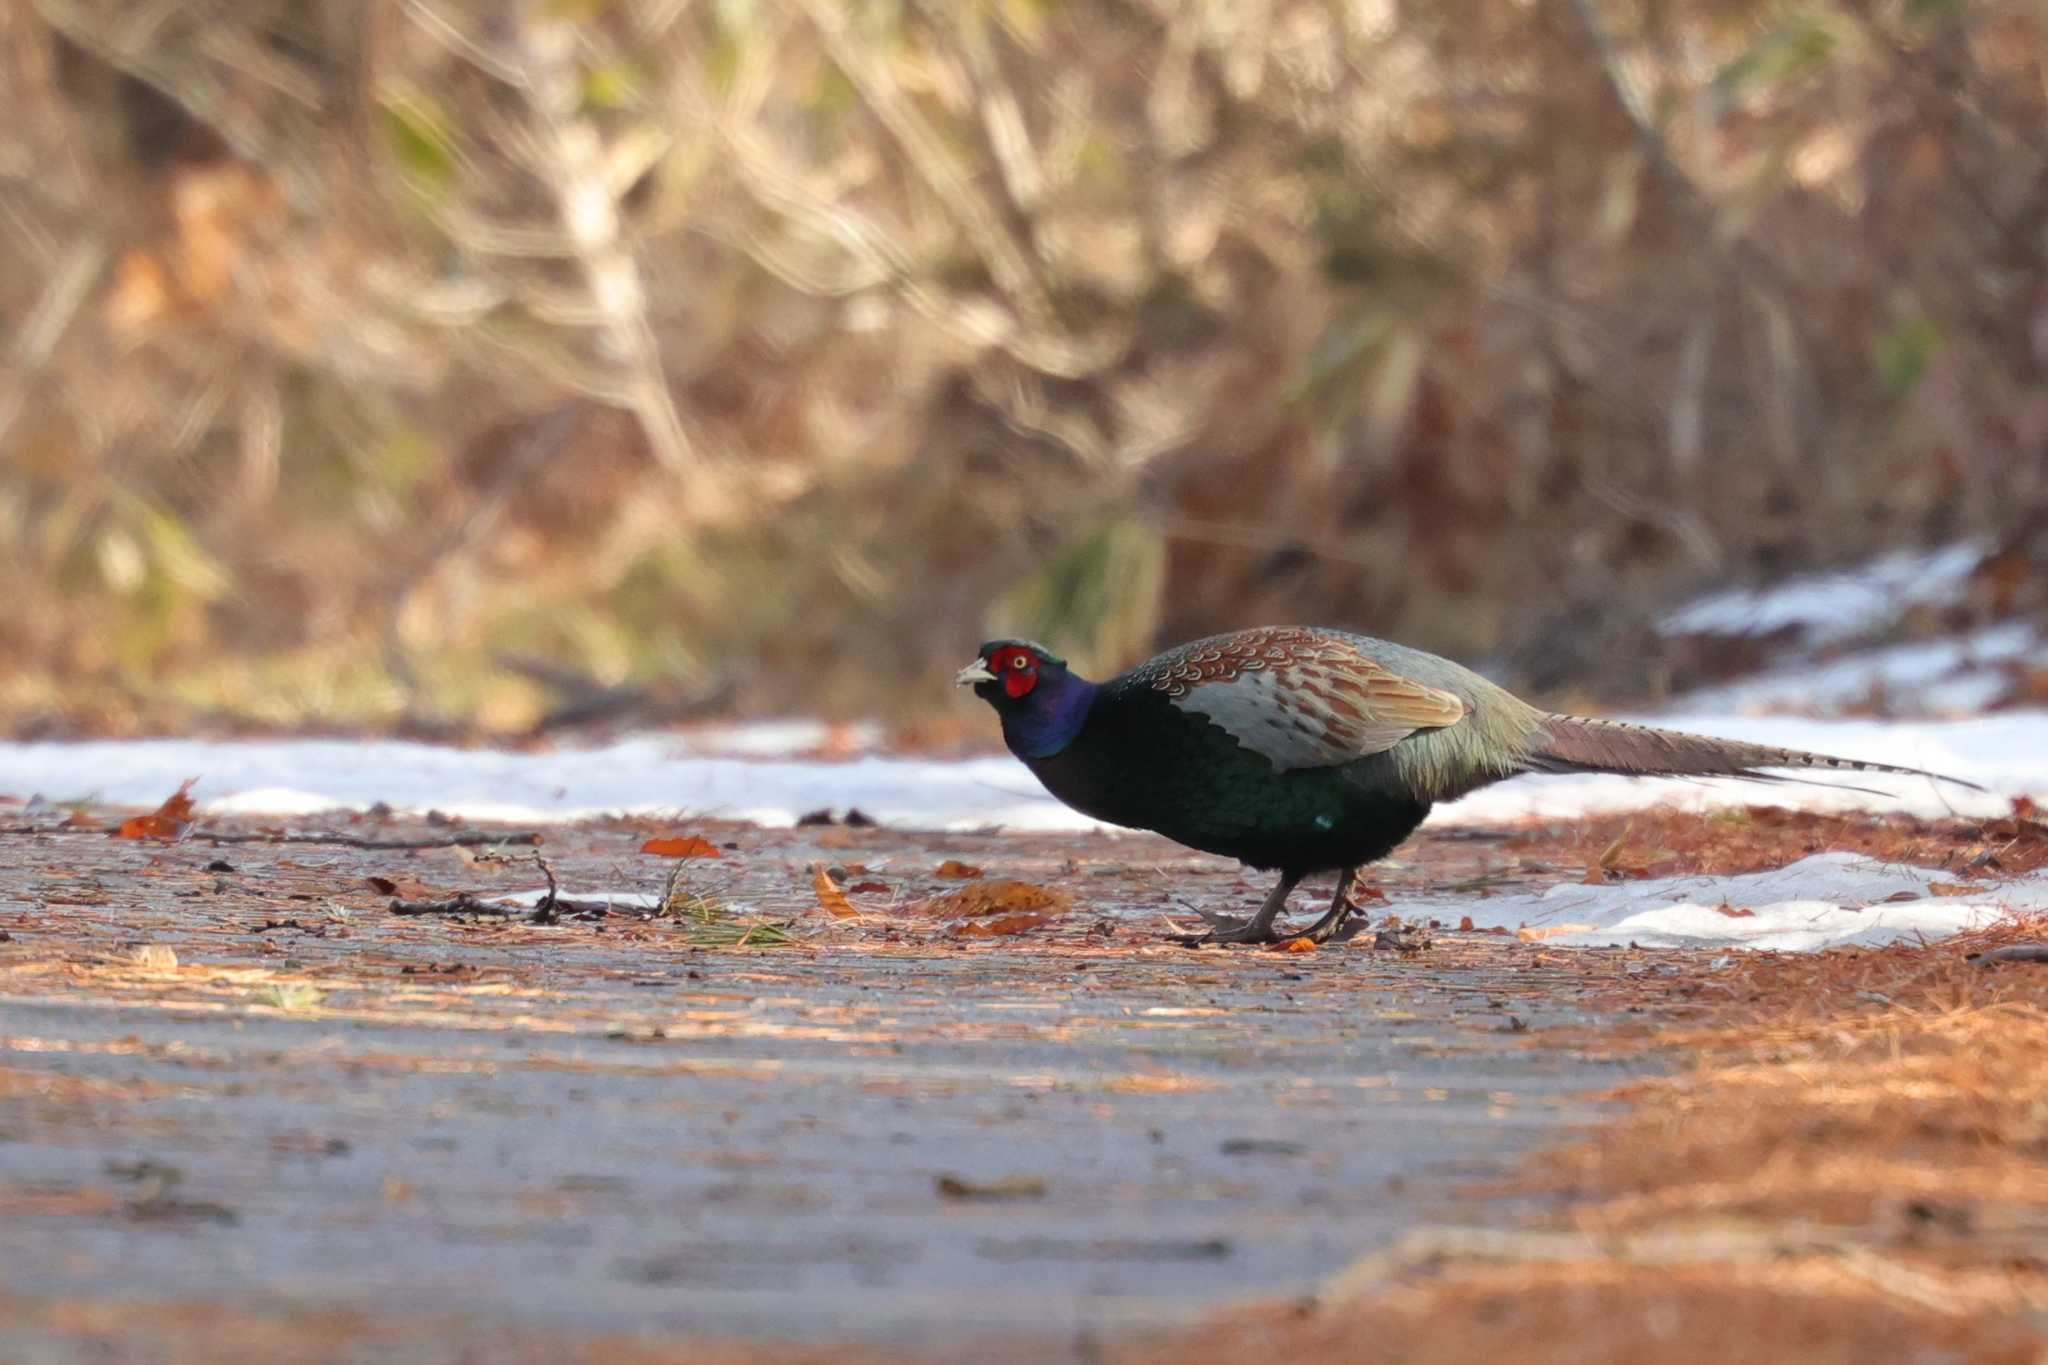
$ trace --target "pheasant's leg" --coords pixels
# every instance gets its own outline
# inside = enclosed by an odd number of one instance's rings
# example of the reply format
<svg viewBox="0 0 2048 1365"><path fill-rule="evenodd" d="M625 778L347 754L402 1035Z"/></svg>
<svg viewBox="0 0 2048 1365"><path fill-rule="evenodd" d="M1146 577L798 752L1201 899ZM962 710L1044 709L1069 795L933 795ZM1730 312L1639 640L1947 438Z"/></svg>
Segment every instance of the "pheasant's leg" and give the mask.
<svg viewBox="0 0 2048 1365"><path fill-rule="evenodd" d="M1355 866L1341 871L1328 912L1307 929L1299 933L1284 936L1288 938L1301 937L1319 944L1329 941L1343 928L1353 911L1349 893L1359 869Z"/></svg>
<svg viewBox="0 0 2048 1365"><path fill-rule="evenodd" d="M1215 943L1237 943L1258 944L1278 941L1280 937L1274 930L1274 922L1285 906L1288 896L1302 878L1301 873L1285 872L1257 911L1249 920L1221 922L1206 934L1182 937L1178 941L1187 947Z"/></svg>

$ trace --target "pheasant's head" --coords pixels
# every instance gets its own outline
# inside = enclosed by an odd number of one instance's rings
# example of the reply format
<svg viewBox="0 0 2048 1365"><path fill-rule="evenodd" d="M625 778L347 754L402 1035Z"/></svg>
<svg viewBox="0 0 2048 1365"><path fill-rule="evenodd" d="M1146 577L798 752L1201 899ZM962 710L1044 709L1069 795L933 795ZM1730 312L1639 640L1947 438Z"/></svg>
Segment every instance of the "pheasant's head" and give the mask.
<svg viewBox="0 0 2048 1365"><path fill-rule="evenodd" d="M1005 639L983 643L975 660L956 674L956 685L972 685L977 696L991 704L1003 719L1005 736L1012 750L1022 757L1047 757L1065 747L1080 729L1096 687L1068 671L1066 661L1034 642Z"/></svg>
<svg viewBox="0 0 2048 1365"><path fill-rule="evenodd" d="M980 648L977 659L956 674L956 685L972 685L977 695L1002 710L1005 702L1020 702L1029 697L1049 674L1065 672L1066 663L1042 646L1031 642L1005 639L986 642Z"/></svg>

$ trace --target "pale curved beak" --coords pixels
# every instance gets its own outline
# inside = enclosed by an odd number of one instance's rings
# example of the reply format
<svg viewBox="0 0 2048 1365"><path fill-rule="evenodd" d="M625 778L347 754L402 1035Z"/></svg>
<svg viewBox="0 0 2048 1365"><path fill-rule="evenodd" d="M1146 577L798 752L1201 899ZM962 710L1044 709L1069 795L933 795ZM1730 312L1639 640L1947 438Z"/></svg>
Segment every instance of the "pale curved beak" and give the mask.
<svg viewBox="0 0 2048 1365"><path fill-rule="evenodd" d="M996 675L989 671L982 660L978 659L956 672L955 680L956 686L967 686L996 680Z"/></svg>

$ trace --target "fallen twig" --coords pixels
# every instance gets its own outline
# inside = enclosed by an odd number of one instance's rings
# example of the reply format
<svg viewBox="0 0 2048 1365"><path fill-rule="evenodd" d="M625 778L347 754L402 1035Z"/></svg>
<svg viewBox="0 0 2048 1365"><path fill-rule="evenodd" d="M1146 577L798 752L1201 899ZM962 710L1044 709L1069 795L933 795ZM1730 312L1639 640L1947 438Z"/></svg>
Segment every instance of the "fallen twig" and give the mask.
<svg viewBox="0 0 2048 1365"><path fill-rule="evenodd" d="M342 834L337 832L291 833L223 833L198 831L189 836L193 840L204 839L219 843L288 843L325 844L373 850L404 850L497 845L534 846L542 843L542 835L534 830L499 833L465 831L443 836L412 839L375 838Z"/></svg>
<svg viewBox="0 0 2048 1365"><path fill-rule="evenodd" d="M540 898L530 916L532 923L551 924L556 922L559 905L557 878L547 858L536 849L533 853L533 860L546 879L547 887L545 894Z"/></svg>
<svg viewBox="0 0 2048 1365"><path fill-rule="evenodd" d="M509 918L519 913L519 908L500 905L483 900L469 893L463 893L450 899L431 901L409 901L395 898L388 907L393 914L416 916L446 914L485 914Z"/></svg>

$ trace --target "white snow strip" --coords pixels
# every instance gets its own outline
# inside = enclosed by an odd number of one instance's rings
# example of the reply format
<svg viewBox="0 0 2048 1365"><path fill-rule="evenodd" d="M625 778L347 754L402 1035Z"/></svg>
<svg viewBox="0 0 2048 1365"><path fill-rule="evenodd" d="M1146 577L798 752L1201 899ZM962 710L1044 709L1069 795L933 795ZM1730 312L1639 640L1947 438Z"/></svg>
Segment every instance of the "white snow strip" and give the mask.
<svg viewBox="0 0 2048 1365"><path fill-rule="evenodd" d="M438 810L458 819L543 823L617 814L724 817L786 827L808 810L857 808L890 827L923 829L1086 830L1101 826L1052 799L1021 764L1006 756L949 761L863 756L840 762L719 756L725 740L708 731L686 737L644 736L597 747L537 753L445 748L406 742L154 740L0 744L0 794L152 808L191 776L202 812L293 816L386 804L404 813ZM1942 874L1828 856L1757 876L1556 887L1540 896L1461 896L1394 907L1397 913L1512 928L1586 925L1555 940L1564 943L1706 944L1797 949L1945 934L1986 922L2010 908L2048 908L2048 877L1978 896L1887 902L1896 891L1920 892ZM1932 769L1984 784L1985 795L1914 778L1864 777L1877 794L1816 786L1572 776L1517 779L1438 808L1438 824L1496 825L1530 819L1565 820L1668 803L1698 810L1756 803L1826 810L1901 810L1925 816L2005 814L2014 795L2048 797L2048 712L2012 712L1970 721L1914 723L1713 716L1659 716L1657 723L1716 735ZM793 727L733 742L772 753L803 752L826 733ZM1721 915L1724 902L1753 915Z"/></svg>
<svg viewBox="0 0 2048 1365"><path fill-rule="evenodd" d="M240 741L160 740L0 744L0 794L60 801L88 797L104 804L153 807L188 777L198 777L193 794L206 813L300 816L328 810L364 810L382 801L402 813L438 810L456 819L541 823L620 814L693 814L789 827L807 810L859 808L879 821L903 828L968 829L991 825L1030 830L1092 828L1094 823L1054 801L1021 764L1006 756L946 762L864 756L845 761L777 760L704 756L711 740L646 736L597 747L540 753L448 748L401 741Z"/></svg>
<svg viewBox="0 0 2048 1365"><path fill-rule="evenodd" d="M1454 925L1468 915L1476 928L1538 929L1544 942L1565 945L1636 945L1644 947L1734 947L1802 951L1849 945L1877 945L1923 936L1930 939L1990 924L2016 910L2048 910L2048 876L2039 875L1990 886L1966 896L1936 896L1927 888L1936 883L1955 883L1955 874L1882 862L1845 852L1820 854L1772 871L1734 876L1698 876L1592 885L1555 885L1540 893L1430 898L1392 903L1385 909L1414 923L1431 918Z"/></svg>
<svg viewBox="0 0 2048 1365"><path fill-rule="evenodd" d="M202 810L222 814L304 815L334 809L361 810L382 802L404 813L437 810L458 819L553 822L616 814L695 814L788 827L807 810L859 808L878 821L900 828L1074 830L1100 826L1051 798L1022 764L1006 756L937 761L866 755L843 761L717 757L717 738L650 735L594 747L535 753L441 747L401 741L249 741L165 740L0 743L0 794L152 808L189 776ZM1786 717L1667 716L1654 723L1720 736L1930 769L1985 785L1986 795L1917 778L1821 774L1820 782L1853 781L1876 794L1822 786L1705 780L1656 780L1584 775L1523 778L1492 786L1435 811L1438 824L1497 824L1532 819L1566 819L1669 803L1696 810L1761 803L1819 810L1900 810L1924 816L2000 814L2015 794L2048 798L2048 711L1945 722L1820 721Z"/></svg>
<svg viewBox="0 0 2048 1365"><path fill-rule="evenodd" d="M1688 711L1746 713L1780 710L1821 715L1881 697L1890 705L1938 714L1975 714L2004 695L2013 684L2009 670L2017 666L2048 667L2048 641L2028 622L2010 622L1958 637L1897 644L1774 668L1758 675L1688 693L1679 703Z"/></svg>
<svg viewBox="0 0 2048 1365"><path fill-rule="evenodd" d="M784 719L707 725L679 730L668 738L678 752L724 757L793 758L809 754L829 746L842 746L854 752L872 751L883 742L882 727L866 722L838 725L812 719Z"/></svg>
<svg viewBox="0 0 2048 1365"><path fill-rule="evenodd" d="M1851 639L1901 618L1911 607L1956 601L1970 572L1983 559L1986 547L1966 542L1931 551L1904 551L1883 556L1849 570L1797 577L1768 588L1727 590L1700 597L1666 617L1658 629L1666 636L1697 634L1760 635L1791 627L1800 628L1807 646Z"/></svg>
<svg viewBox="0 0 2048 1365"><path fill-rule="evenodd" d="M1485 788L1432 814L1436 823L1498 824L1530 819L1565 819L1665 804L1701 810L1758 804L1835 812L1857 810L1900 811L1930 818L1953 814L1980 817L2006 812L2012 796L2048 794L2048 712L2014 712L1969 720L1909 722L1683 714L1643 718L1648 723L1715 736L1924 769L1978 783L1990 790L1986 794L1922 779L1855 773L1813 775L1813 781L1867 787L1879 795L1805 783L1760 784L1719 780L1636 779L1591 775L1523 778Z"/></svg>
<svg viewBox="0 0 2048 1365"><path fill-rule="evenodd" d="M1833 714L1878 701L1890 715L1954 716L1976 713L2004 698L2024 669L2048 667L2048 636L2027 621L2010 621L1950 637L1899 642L1893 638L1915 609L1961 602L1971 573L1989 547L1966 542L1933 551L1897 552L1844 571L1800 577L1770 588L1720 591L1698 598L1667 616L1657 627L1666 638L1693 635L1763 636L1790 629L1793 638L1779 644L1776 663L1755 674L1697 690L1677 700L1675 708L1691 712Z"/></svg>

